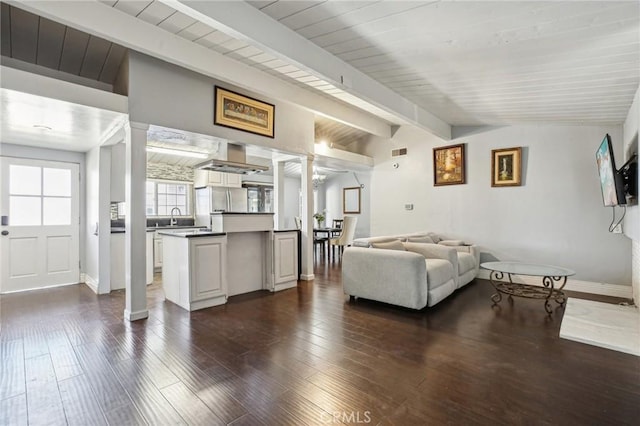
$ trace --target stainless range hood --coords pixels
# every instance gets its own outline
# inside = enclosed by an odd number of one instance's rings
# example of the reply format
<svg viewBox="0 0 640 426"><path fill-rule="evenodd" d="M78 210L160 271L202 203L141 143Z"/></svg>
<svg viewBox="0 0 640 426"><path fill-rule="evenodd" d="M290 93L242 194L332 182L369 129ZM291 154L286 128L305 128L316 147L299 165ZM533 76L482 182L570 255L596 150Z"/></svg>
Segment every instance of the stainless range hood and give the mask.
<svg viewBox="0 0 640 426"><path fill-rule="evenodd" d="M268 167L246 163L246 154L244 146L231 144L227 144L227 160L214 159L210 159L196 165L193 167L196 169L238 174L251 174L268 171Z"/></svg>

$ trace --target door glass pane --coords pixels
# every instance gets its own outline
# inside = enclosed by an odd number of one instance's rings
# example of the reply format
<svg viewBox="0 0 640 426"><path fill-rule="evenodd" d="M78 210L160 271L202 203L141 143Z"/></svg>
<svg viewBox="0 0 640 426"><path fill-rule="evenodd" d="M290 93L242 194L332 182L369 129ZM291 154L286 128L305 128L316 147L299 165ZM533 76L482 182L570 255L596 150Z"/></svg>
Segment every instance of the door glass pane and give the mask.
<svg viewBox="0 0 640 426"><path fill-rule="evenodd" d="M71 225L71 198L53 198L43 197L43 225Z"/></svg>
<svg viewBox="0 0 640 426"><path fill-rule="evenodd" d="M9 190L11 195L41 195L41 168L37 167L16 165L10 165L10 177L9 175L10 186Z"/></svg>
<svg viewBox="0 0 640 426"><path fill-rule="evenodd" d="M43 168L43 195L48 196L62 196L71 197L71 170L66 169Z"/></svg>
<svg viewBox="0 0 640 426"><path fill-rule="evenodd" d="M41 197L32 197L10 196L9 203L9 220L11 226L41 226Z"/></svg>

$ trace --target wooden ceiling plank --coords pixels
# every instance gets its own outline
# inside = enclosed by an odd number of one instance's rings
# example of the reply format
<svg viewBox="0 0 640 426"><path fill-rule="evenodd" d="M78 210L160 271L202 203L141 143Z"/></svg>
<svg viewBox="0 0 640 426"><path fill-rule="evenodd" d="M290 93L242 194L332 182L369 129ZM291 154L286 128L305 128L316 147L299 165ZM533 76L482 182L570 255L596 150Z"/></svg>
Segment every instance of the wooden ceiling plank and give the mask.
<svg viewBox="0 0 640 426"><path fill-rule="evenodd" d="M79 76L84 56L89 40L89 35L85 33L70 27L68 27L65 35L59 70Z"/></svg>
<svg viewBox="0 0 640 426"><path fill-rule="evenodd" d="M139 13L137 17L153 25L157 25L159 24L168 18L173 14L177 12L172 8L158 1L153 1L151 4L140 13Z"/></svg>
<svg viewBox="0 0 640 426"><path fill-rule="evenodd" d="M124 57L126 52L125 48L116 44L112 44L110 49L107 55L104 65L101 72L99 76L99 80L109 84L114 84Z"/></svg>
<svg viewBox="0 0 640 426"><path fill-rule="evenodd" d="M1 47L0 52L2 56L11 57L11 27L10 6L5 3L0 3L0 43Z"/></svg>
<svg viewBox="0 0 640 426"><path fill-rule="evenodd" d="M368 5L368 2L362 1L332 1L328 2L323 2L279 20L283 24L296 31L300 29L344 14L351 11L359 9Z"/></svg>
<svg viewBox="0 0 640 426"><path fill-rule="evenodd" d="M178 33L185 28L197 21L193 18L189 17L182 13L176 12L158 24L157 26L166 30L174 34Z"/></svg>
<svg viewBox="0 0 640 426"><path fill-rule="evenodd" d="M37 64L53 69L58 69L60 61L66 29L64 25L58 23L41 17L38 38L38 45Z"/></svg>
<svg viewBox="0 0 640 426"><path fill-rule="evenodd" d="M11 49L12 57L16 59L31 63L36 63L38 39L39 18L38 16L15 7L10 7L11 31Z"/></svg>
<svg viewBox="0 0 640 426"><path fill-rule="evenodd" d="M101 38L97 37L91 36L89 40L86 52L80 72L80 75L87 78L98 80L101 72L105 63L112 43Z"/></svg>
<svg viewBox="0 0 640 426"><path fill-rule="evenodd" d="M141 1L139 0L127 0L125 1L118 1L113 7L119 10L132 16L137 16L153 2L150 0Z"/></svg>
<svg viewBox="0 0 640 426"><path fill-rule="evenodd" d="M411 11L415 13L415 9L429 7L429 3L403 2L375 2L361 8L347 12L330 19L324 20L315 24L304 27L297 32L303 36L315 42L315 38L337 31L358 26L367 23L371 24L375 22L390 18L388 17Z"/></svg>
<svg viewBox="0 0 640 426"><path fill-rule="evenodd" d="M319 4L323 3L323 1L277 1L266 6L260 9L260 11L268 15L274 19L279 20L313 7Z"/></svg>

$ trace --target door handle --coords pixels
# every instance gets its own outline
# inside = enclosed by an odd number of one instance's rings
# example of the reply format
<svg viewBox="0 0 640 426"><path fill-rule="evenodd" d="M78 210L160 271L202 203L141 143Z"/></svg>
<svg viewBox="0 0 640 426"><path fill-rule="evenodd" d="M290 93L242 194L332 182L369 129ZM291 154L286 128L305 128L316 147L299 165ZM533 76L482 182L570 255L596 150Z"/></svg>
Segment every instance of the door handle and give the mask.
<svg viewBox="0 0 640 426"><path fill-rule="evenodd" d="M8 235L9 235L9 231L5 230L4 229L1 233L1 235L5 236Z"/></svg>

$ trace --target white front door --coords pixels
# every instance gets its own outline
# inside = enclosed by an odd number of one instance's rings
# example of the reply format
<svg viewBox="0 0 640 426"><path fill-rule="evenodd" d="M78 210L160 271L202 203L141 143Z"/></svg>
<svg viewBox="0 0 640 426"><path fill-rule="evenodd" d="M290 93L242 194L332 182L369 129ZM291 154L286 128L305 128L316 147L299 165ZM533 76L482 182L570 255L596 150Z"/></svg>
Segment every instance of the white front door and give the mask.
<svg viewBox="0 0 640 426"><path fill-rule="evenodd" d="M79 282L79 168L78 164L3 157L0 160L0 214L2 218L0 225L0 244L1 252L0 275L0 293L12 292Z"/></svg>

